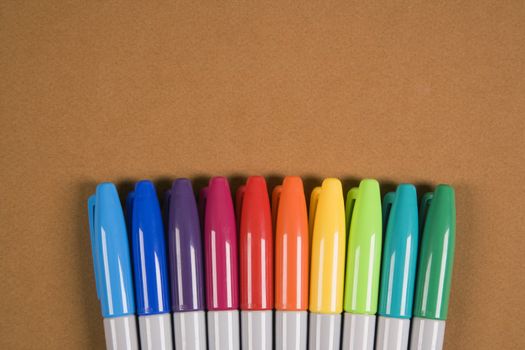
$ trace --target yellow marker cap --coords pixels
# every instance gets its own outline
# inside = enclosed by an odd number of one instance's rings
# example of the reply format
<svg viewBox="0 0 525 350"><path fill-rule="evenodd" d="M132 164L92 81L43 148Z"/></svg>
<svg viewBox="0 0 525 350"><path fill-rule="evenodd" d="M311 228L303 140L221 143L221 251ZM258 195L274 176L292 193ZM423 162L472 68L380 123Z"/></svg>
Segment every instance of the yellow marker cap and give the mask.
<svg viewBox="0 0 525 350"><path fill-rule="evenodd" d="M315 213L313 225L311 256L310 295L309 311L313 312L330 314L342 312L346 240L345 229L345 209L341 182L337 179L329 178L324 180L321 187L316 194L316 200L311 202L310 213Z"/></svg>

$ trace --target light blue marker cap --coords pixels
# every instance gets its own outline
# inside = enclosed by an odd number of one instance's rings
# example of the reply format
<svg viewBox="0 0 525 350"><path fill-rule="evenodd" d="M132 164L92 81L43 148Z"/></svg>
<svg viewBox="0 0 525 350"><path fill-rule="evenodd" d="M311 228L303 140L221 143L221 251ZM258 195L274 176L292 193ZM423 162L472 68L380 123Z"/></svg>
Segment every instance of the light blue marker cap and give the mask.
<svg viewBox="0 0 525 350"><path fill-rule="evenodd" d="M102 183L97 186L96 193L88 199L88 205L92 251L94 264L97 294L101 304L103 318L131 315L135 313L133 285L128 238L123 211L115 185L111 183Z"/></svg>
<svg viewBox="0 0 525 350"><path fill-rule="evenodd" d="M401 318L411 318L413 301L418 249L418 220L417 197L415 186L409 184L400 184L395 192L391 192L385 195L383 202L383 217L385 232L382 263L379 304L378 314L382 316Z"/></svg>

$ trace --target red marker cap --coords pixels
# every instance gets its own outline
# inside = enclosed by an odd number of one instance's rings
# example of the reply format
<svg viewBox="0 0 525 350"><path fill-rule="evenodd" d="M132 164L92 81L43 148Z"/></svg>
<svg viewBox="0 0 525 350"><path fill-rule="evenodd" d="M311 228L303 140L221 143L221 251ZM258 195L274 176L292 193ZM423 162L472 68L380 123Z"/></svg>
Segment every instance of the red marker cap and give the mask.
<svg viewBox="0 0 525 350"><path fill-rule="evenodd" d="M273 306L273 244L272 221L269 198L265 179L260 176L253 176L248 178L246 185L241 187L236 198L239 208L240 214L240 256L241 310L271 310Z"/></svg>

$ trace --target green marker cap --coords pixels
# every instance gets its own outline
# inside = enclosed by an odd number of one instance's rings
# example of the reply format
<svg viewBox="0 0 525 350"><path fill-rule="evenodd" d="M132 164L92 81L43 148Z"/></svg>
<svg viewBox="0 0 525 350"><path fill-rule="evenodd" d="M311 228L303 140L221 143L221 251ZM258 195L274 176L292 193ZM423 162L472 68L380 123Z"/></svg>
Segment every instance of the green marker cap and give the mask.
<svg viewBox="0 0 525 350"><path fill-rule="evenodd" d="M448 185L438 185L433 193L428 193L422 198L420 219L424 222L420 250L414 310L414 317L443 320L447 318L455 245L456 217L454 189Z"/></svg>
<svg viewBox="0 0 525 350"><path fill-rule="evenodd" d="M359 188L353 188L348 193L346 207L347 227L349 224L349 235L347 251L344 303L343 307L346 312L357 314L375 314L377 310L378 298L378 291L382 242L382 218L380 188L378 182L372 179L365 179L360 182Z"/></svg>

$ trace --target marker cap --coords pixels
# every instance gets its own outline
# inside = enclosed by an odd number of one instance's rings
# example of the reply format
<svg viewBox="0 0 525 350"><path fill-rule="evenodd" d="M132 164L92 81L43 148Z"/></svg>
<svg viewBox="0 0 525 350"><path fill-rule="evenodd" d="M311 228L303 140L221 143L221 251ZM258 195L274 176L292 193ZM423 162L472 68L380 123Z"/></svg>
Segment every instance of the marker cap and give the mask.
<svg viewBox="0 0 525 350"><path fill-rule="evenodd" d="M381 199L378 181L371 179L365 179L360 182L359 188L353 188L348 192L346 205L347 225L349 229L349 238L347 255L344 306L345 311L354 314L375 314L377 310L378 292L382 239Z"/></svg>
<svg viewBox="0 0 525 350"><path fill-rule="evenodd" d="M129 193L127 202L131 207L131 221L130 219L133 263L137 309L137 315L149 315L169 312L170 307L169 296L169 283L164 231L160 207L155 188L151 181L144 180L136 183L134 192Z"/></svg>
<svg viewBox="0 0 525 350"><path fill-rule="evenodd" d="M117 317L135 314L135 309L131 268L128 239L123 211L115 185L111 183L102 183L97 186L96 193L88 199L88 206L93 259L97 291L97 295L100 301L103 317Z"/></svg>
<svg viewBox="0 0 525 350"><path fill-rule="evenodd" d="M205 209L204 240L205 245L206 279L206 300L208 310L225 310L238 309L238 256L236 226L233 203L227 178L222 177L215 177L210 180L208 188L204 191Z"/></svg>
<svg viewBox="0 0 525 350"><path fill-rule="evenodd" d="M313 235L311 253L310 299L309 310L316 313L341 313L343 292L345 245L346 241L345 228L345 213L341 182L337 179L329 178L323 181L316 203L316 208L310 208L310 212L315 212L315 221L313 225Z"/></svg>
<svg viewBox="0 0 525 350"><path fill-rule="evenodd" d="M284 178L283 186L277 186L271 198L275 198L273 210L276 216L275 261L276 265L275 288L275 308L279 310L295 311L306 310L308 306L309 238L307 212L303 183L300 177L290 176Z"/></svg>
<svg viewBox="0 0 525 350"><path fill-rule="evenodd" d="M168 215L169 225L168 231L169 261L171 281L171 306L173 312L204 310L205 305L204 298L204 272L201 234L198 209L191 181L187 179L178 179L173 182L170 194L169 211Z"/></svg>
<svg viewBox="0 0 525 350"><path fill-rule="evenodd" d="M270 205L266 183L264 177L258 176L252 176L248 178L245 188L240 189L237 199L240 203L240 281L241 285L240 306L241 310L272 310L273 304L273 237Z"/></svg>
<svg viewBox="0 0 525 350"><path fill-rule="evenodd" d="M418 220L417 197L415 186L409 184L400 184L395 192L390 192L383 198L383 214L385 233L383 249L383 255L378 314L384 316L409 319L412 315L412 309L415 279L418 248Z"/></svg>
<svg viewBox="0 0 525 350"><path fill-rule="evenodd" d="M414 311L414 316L422 318L445 320L447 316L454 255L456 228L455 194L453 188L448 185L438 185L433 194L424 196L425 200L422 204L422 213L428 205L428 209L422 235L418 270Z"/></svg>

